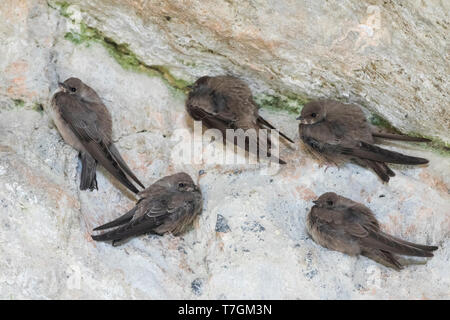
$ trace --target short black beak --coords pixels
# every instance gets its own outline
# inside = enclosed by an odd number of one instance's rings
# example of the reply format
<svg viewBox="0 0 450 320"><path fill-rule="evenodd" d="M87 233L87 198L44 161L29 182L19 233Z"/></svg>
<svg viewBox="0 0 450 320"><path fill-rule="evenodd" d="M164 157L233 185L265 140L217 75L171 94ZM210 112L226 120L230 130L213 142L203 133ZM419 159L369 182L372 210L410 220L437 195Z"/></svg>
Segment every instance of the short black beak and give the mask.
<svg viewBox="0 0 450 320"><path fill-rule="evenodd" d="M300 116L296 118L296 120L300 120L300 121L304 119L302 118L304 117Z"/></svg>
<svg viewBox="0 0 450 320"><path fill-rule="evenodd" d="M318 204L318 200L315 200L311 202L315 203L313 204Z"/></svg>
<svg viewBox="0 0 450 320"><path fill-rule="evenodd" d="M192 85L188 85L185 87L189 90L192 90L194 86L194 84L190 84Z"/></svg>

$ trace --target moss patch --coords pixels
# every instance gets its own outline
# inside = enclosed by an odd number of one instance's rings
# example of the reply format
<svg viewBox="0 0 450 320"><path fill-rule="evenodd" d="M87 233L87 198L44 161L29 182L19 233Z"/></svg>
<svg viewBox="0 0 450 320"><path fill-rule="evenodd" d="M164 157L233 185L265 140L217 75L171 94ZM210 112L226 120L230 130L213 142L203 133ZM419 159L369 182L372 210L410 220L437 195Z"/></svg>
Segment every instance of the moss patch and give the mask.
<svg viewBox="0 0 450 320"><path fill-rule="evenodd" d="M279 111L280 110L284 110L292 114L299 115L302 108L303 108L304 104L308 102L306 98L296 95L275 95L261 94L254 97L257 104L263 108L273 110Z"/></svg>
<svg viewBox="0 0 450 320"><path fill-rule="evenodd" d="M97 39L96 38L97 34L94 29L87 27L84 23L80 23L80 32L67 32L64 37L67 41L68 40L77 45L84 43L88 46L89 45L89 41Z"/></svg>
<svg viewBox="0 0 450 320"><path fill-rule="evenodd" d="M106 36L100 31L81 22L79 32L74 31L68 32L64 35L65 39L77 45L84 44L88 46L90 42L96 42L102 45L121 67L126 70L144 73L150 76L158 76L163 79L174 89L187 93L187 87L190 83L182 79L178 79L170 73L166 67L158 65L149 65L143 62L129 49L129 45L125 43L119 43ZM55 4L58 8L53 7L48 3L49 7L59 11L61 15L70 19L71 19L71 15L69 11L70 4L66 2L56 2Z"/></svg>
<svg viewBox="0 0 450 320"><path fill-rule="evenodd" d="M24 101L26 100L18 99L12 99L12 101L14 105L12 108L15 109L32 110L41 113L42 115L44 111L42 103L38 102Z"/></svg>
<svg viewBox="0 0 450 320"><path fill-rule="evenodd" d="M413 136L426 138L431 140L431 142L424 144L424 148L437 153L441 155L450 157L450 144L445 142L444 141L440 139L422 135L418 134L409 134Z"/></svg>
<svg viewBox="0 0 450 320"><path fill-rule="evenodd" d="M129 49L129 45L125 43L118 43L106 36L100 31L81 23L80 26L80 32L69 32L65 34L65 39L70 41L78 45L84 43L89 46L89 42L94 41L103 45L108 52L116 61L120 66L126 70L144 73L150 76L158 76L165 80L171 88L187 93L187 87L190 83L182 79L178 79L170 73L168 69L165 67L157 65L148 65L143 62Z"/></svg>
<svg viewBox="0 0 450 320"><path fill-rule="evenodd" d="M369 118L370 123L376 126L386 129L389 133L405 134L412 137L419 137L429 139L432 141L428 143L423 144L424 148L434 151L441 155L450 156L450 144L446 143L438 138L428 136L412 132L408 133L404 133L395 128L389 121L377 114L371 114Z"/></svg>
<svg viewBox="0 0 450 320"><path fill-rule="evenodd" d="M13 99L14 105L19 108L24 107L25 103L25 101L21 99Z"/></svg>
<svg viewBox="0 0 450 320"><path fill-rule="evenodd" d="M43 105L41 103L35 102L34 104L33 102L32 110L33 110L42 114L43 114L44 110Z"/></svg>
<svg viewBox="0 0 450 320"><path fill-rule="evenodd" d="M389 130L398 132L398 130L393 127L390 122L379 115L374 113L370 115L369 120L371 124L380 127L385 128Z"/></svg>
<svg viewBox="0 0 450 320"><path fill-rule="evenodd" d="M55 4L59 7L59 11L61 15L68 18L70 17L70 13L68 12L68 8L69 8L71 4L65 1L57 1ZM47 4L51 7L55 9L56 8L52 7L47 1Z"/></svg>

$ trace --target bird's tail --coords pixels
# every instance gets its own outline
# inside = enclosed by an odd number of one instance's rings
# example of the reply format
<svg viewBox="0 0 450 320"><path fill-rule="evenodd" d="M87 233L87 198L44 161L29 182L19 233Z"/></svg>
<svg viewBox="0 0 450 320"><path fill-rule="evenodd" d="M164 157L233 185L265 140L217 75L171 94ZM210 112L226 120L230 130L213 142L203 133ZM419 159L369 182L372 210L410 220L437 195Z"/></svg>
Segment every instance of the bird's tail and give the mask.
<svg viewBox="0 0 450 320"><path fill-rule="evenodd" d="M390 163L410 165L414 165L425 164L429 162L427 159L416 157L408 156L397 152L384 149L361 141L360 146L355 148L339 147L339 151L343 154L351 156L355 156L359 158L371 160L378 162L385 162Z"/></svg>
<svg viewBox="0 0 450 320"><path fill-rule="evenodd" d="M386 133L378 132L373 132L371 136L386 139L403 141L418 142L429 142L432 140L425 138L417 137L413 137L405 135L397 134Z"/></svg>
<svg viewBox="0 0 450 320"><path fill-rule="evenodd" d="M382 234L387 238L391 239L391 240L401 244L405 246L413 247L414 248L427 252L432 255L432 253L430 252L437 250L438 248L437 246L433 246L425 245L418 244L406 241L393 236L385 233Z"/></svg>
<svg viewBox="0 0 450 320"><path fill-rule="evenodd" d="M121 156L114 144L109 145L109 149L111 153L119 165L122 170L130 177L141 187L145 189L144 185L141 183L128 166Z"/></svg>
<svg viewBox="0 0 450 320"><path fill-rule="evenodd" d="M118 158L118 152L114 145L111 142L108 146L102 141L94 142L100 145L100 149L90 144L86 144L85 147L94 158L111 174L133 193L137 194L139 191L126 176L126 172L125 167L123 159L119 156Z"/></svg>
<svg viewBox="0 0 450 320"><path fill-rule="evenodd" d="M386 251L375 249L367 249L362 251L362 255L363 255L387 267L393 268L394 269L398 271L402 269L403 267L401 263L396 259L392 253Z"/></svg>
<svg viewBox="0 0 450 320"><path fill-rule="evenodd" d="M94 231L102 230L119 226L126 223L130 221L134 215L137 209L137 206L135 206L129 211L123 215L116 219L110 222L95 228Z"/></svg>
<svg viewBox="0 0 450 320"><path fill-rule="evenodd" d="M270 138L270 134L268 134L267 137L261 137L266 141L261 140L259 134L257 138L258 147L257 156L259 160L260 154L260 149L265 150L266 150L267 154L267 157L273 161L280 164L285 164L287 163L283 160L272 154L271 150L272 144L272 142Z"/></svg>
<svg viewBox="0 0 450 320"><path fill-rule="evenodd" d="M378 162L369 160L365 160L364 163L369 167L385 182L389 182L390 178L395 176L395 174L386 164L382 162Z"/></svg>
<svg viewBox="0 0 450 320"><path fill-rule="evenodd" d="M285 134L278 130L271 124L266 120L260 116L258 116L257 120L262 124L265 126L269 127L270 129L277 130L282 137L288 141L292 143L294 143L294 141L287 136Z"/></svg>
<svg viewBox="0 0 450 320"><path fill-rule="evenodd" d="M154 228L158 227L163 223L163 219L154 218L150 219L145 215L144 215L118 227L112 230L99 235L92 235L92 239L96 241L108 241L112 240L115 241L124 240L131 237L141 235L149 232L153 232ZM129 211L126 215L130 214Z"/></svg>
<svg viewBox="0 0 450 320"><path fill-rule="evenodd" d="M373 231L369 231L370 235L365 238L360 240L363 246L363 247L381 250L397 254L403 255L423 257L433 257L433 251L439 248L437 246L431 246L421 245L405 241L380 231L377 232Z"/></svg>
<svg viewBox="0 0 450 320"><path fill-rule="evenodd" d="M97 161L86 152L81 152L80 156L82 165L80 181L80 190L85 190L89 189L91 191L95 189L99 190L98 189L96 177L96 169Z"/></svg>
<svg viewBox="0 0 450 320"><path fill-rule="evenodd" d="M113 231L109 232L108 232L98 235L91 235L92 239L95 241L103 241L118 240L122 240L119 238L115 237L115 235Z"/></svg>

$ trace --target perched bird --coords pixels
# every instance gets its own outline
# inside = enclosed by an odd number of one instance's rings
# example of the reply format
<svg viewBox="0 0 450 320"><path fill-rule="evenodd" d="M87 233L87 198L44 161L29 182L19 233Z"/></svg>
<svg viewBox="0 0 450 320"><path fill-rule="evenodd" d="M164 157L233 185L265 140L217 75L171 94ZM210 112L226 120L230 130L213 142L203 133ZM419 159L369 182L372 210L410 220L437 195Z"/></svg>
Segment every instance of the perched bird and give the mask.
<svg viewBox="0 0 450 320"><path fill-rule="evenodd" d="M328 192L321 195L315 203L308 215L306 225L308 232L315 242L326 248L342 252L354 256L360 254L372 259L386 266L399 270L403 267L393 254L424 257L433 257L432 251L439 248L435 246L431 246L421 245L405 241L385 233L380 230L379 224L371 210L365 206L332 192Z"/></svg>
<svg viewBox="0 0 450 320"><path fill-rule="evenodd" d="M202 206L202 195L200 190L194 183L188 174L183 172L168 176L159 180L143 191L139 192L140 200L136 203L135 207L122 216L115 220L99 227L95 228L94 231L118 227L118 228L96 236L92 236L92 239L98 241L107 241L112 240L114 245L130 237L137 236L146 233L162 235L166 233L171 233L174 235L180 235L193 221L197 215L201 212Z"/></svg>
<svg viewBox="0 0 450 320"><path fill-rule="evenodd" d="M186 102L186 108L188 113L194 120L201 121L206 127L220 130L225 140L227 129L241 129L249 133L245 138L244 145L234 139L233 143L248 151L252 151L258 155L266 150L271 157L270 150L272 143L268 133L265 138L259 139L259 129L274 129L276 128L258 114L258 107L253 99L251 91L247 84L243 81L235 77L229 76L217 76L215 77L203 76L196 81L192 87ZM294 142L284 134L279 132L281 136L292 143ZM280 163L285 164L284 160L278 159L274 159Z"/></svg>
<svg viewBox="0 0 450 320"><path fill-rule="evenodd" d="M137 183L140 187L145 188L132 172L123 159L112 141L112 123L111 116L100 98L94 90L85 84L80 79L74 78L69 78L63 83L59 83L60 91L53 96L51 106L51 114L56 125L64 140L73 147L80 152L80 157L82 162L82 166L80 186L80 190L88 190L98 189L96 178L96 165L99 163L126 187L134 193L140 192L127 177L129 177Z"/></svg>
<svg viewBox="0 0 450 320"><path fill-rule="evenodd" d="M373 169L384 182L388 182L395 174L385 163L416 165L429 163L427 159L403 155L397 152L386 150L374 145L376 138L407 141L426 142L431 141L424 138L419 138L396 134L376 132L367 121L359 106L352 104L345 104L331 100L321 100L307 103L301 111L299 128L300 136L303 141L315 154L329 162L339 164L344 161L351 159L363 166L367 166Z"/></svg>

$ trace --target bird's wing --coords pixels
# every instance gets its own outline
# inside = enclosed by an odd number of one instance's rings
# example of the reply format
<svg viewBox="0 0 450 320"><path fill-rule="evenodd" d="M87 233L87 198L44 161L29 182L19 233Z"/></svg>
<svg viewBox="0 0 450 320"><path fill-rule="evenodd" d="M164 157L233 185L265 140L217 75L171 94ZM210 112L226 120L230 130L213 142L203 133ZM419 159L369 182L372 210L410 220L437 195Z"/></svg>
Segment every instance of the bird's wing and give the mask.
<svg viewBox="0 0 450 320"><path fill-rule="evenodd" d="M140 187L145 188L145 187L140 181L134 174L128 166L125 161L121 156L114 144L110 144L109 146L109 150L111 154L119 165L122 170L137 183Z"/></svg>
<svg viewBox="0 0 450 320"><path fill-rule="evenodd" d="M106 107L98 96L94 101L90 100L85 100L82 98L78 97L79 101L89 110L97 114L97 122L99 129L107 139L112 140L112 120L111 116Z"/></svg>
<svg viewBox="0 0 450 320"><path fill-rule="evenodd" d="M417 245L413 243L405 241L389 235L381 231L377 221L370 209L360 204L356 204L345 209L344 214L345 224L350 227L349 231L352 235L357 237L360 244L364 251L371 249L380 250L393 253L407 255L429 257L433 256L432 251L437 249L437 247L429 246ZM356 224L361 228L365 230L365 234L351 232Z"/></svg>
<svg viewBox="0 0 450 320"><path fill-rule="evenodd" d="M122 225L122 226L108 232L91 237L97 241L120 240L152 231L163 223L166 215L168 214L167 209L167 201L166 197L160 197L155 199L141 199L135 208L134 208L122 217L94 230L99 230L115 226Z"/></svg>
<svg viewBox="0 0 450 320"><path fill-rule="evenodd" d="M364 248L361 253L363 255L375 261L384 265L384 266L392 268L398 271L402 269L403 267L402 265L395 257L391 252L375 249L368 248Z"/></svg>
<svg viewBox="0 0 450 320"><path fill-rule="evenodd" d="M129 222L132 219L138 208L137 204L135 207L134 207L126 213L118 218L110 222L95 228L94 231L102 230L111 228L119 226Z"/></svg>
<svg viewBox="0 0 450 320"><path fill-rule="evenodd" d="M313 211L314 217L319 226L323 226L321 232L326 231L335 233L343 236L347 236L364 237L368 235L367 231L361 224L356 221L349 221L348 217L349 213L345 211L334 210L330 210L323 208L316 208Z"/></svg>
<svg viewBox="0 0 450 320"><path fill-rule="evenodd" d="M428 160L423 158L410 156L405 155L398 152L387 150L374 145L360 141L357 145L353 147L343 147L339 148L340 153L347 155L370 160L378 162L385 162L390 163L412 165L425 164L429 162Z"/></svg>
<svg viewBox="0 0 450 320"><path fill-rule="evenodd" d="M345 212L346 222L355 222L365 227L365 228L369 228L378 231L380 228L379 224L375 216L371 210L363 204L355 202L350 200L352 202L347 205Z"/></svg>
<svg viewBox="0 0 450 320"><path fill-rule="evenodd" d="M427 159L409 156L393 151L388 150L360 141L356 145L348 146L333 142L334 143L322 142L327 140L322 140L312 137L314 136L303 135L302 140L313 149L319 152L332 154L335 153L342 154L347 156L370 160L378 162L382 162L411 165L424 164L429 162Z"/></svg>
<svg viewBox="0 0 450 320"><path fill-rule="evenodd" d="M209 97L205 97L205 101L207 99L208 103L204 103L198 104L192 101L188 101L187 106L189 113L195 120L202 121L204 125L210 128L218 129L224 133L225 133L226 129L235 129L235 123L238 119L238 117L228 105L226 98L223 94L218 93L214 91L210 91L204 94L209 94Z"/></svg>
<svg viewBox="0 0 450 320"><path fill-rule="evenodd" d="M123 165L121 159L117 160L117 151L109 139L100 131L98 124L98 118L96 113L83 105L79 100L69 95L64 95L58 102L60 112L62 117L67 123L72 131L78 138L80 142L90 155L109 171L115 177L132 192L137 193L137 189L127 178L123 169Z"/></svg>
<svg viewBox="0 0 450 320"><path fill-rule="evenodd" d="M179 227L180 219L189 214L192 209L189 203L180 202L177 198L169 194L153 199L144 199L137 204L136 209L130 221L126 224L116 229L97 236L92 236L93 239L97 241L120 240L146 233L153 233L162 234L166 232L171 232Z"/></svg>
<svg viewBox="0 0 450 320"><path fill-rule="evenodd" d="M95 113L100 115L97 120L97 124L99 129L109 142L112 140L112 121L110 116L105 105L103 104L97 95L95 101L88 101L82 100L83 105L87 108ZM119 165L121 170L122 170L140 186L140 187L145 188L144 186L134 174L121 156L114 144L110 144L108 147L110 152L114 159Z"/></svg>
<svg viewBox="0 0 450 320"><path fill-rule="evenodd" d="M77 99L69 95L63 95L58 97L58 104L61 115L68 124L76 136L85 143L93 141L99 143L103 142L104 138L98 128L97 121L98 123L98 118L95 112L87 108Z"/></svg>
<svg viewBox="0 0 450 320"><path fill-rule="evenodd" d="M367 236L367 231L360 225L356 223L350 224L346 221L344 213L336 210L330 210L314 206L311 211L309 217L310 225L310 233L314 240L323 246L330 249L346 253L352 255L358 255L361 251L361 247L356 238Z"/></svg>
<svg viewBox="0 0 450 320"><path fill-rule="evenodd" d="M368 236L360 239L361 246L367 248L376 249L398 254L404 255L426 257L431 257L434 255L430 252L437 249L437 247L428 246L431 248L424 250L423 248L424 246L412 244L396 238L379 231L379 232L369 230Z"/></svg>
<svg viewBox="0 0 450 320"><path fill-rule="evenodd" d="M252 100L252 93L248 85L242 80L236 77L232 76L218 76L213 78L210 78L209 82L211 87L216 91L222 93L232 96L238 97L244 100Z"/></svg>
<svg viewBox="0 0 450 320"><path fill-rule="evenodd" d="M175 235L181 234L194 218L198 208L197 202L193 193L176 193L172 198L168 205L167 209L170 219L166 219L162 225L158 229L158 233L163 233L170 232Z"/></svg>
<svg viewBox="0 0 450 320"><path fill-rule="evenodd" d="M331 101L327 103L327 109L328 109L325 123L329 127L330 131L335 137L338 144L345 145L353 145L355 141L364 141L371 144L373 141L371 128L364 114L359 106L352 104L345 104L335 101Z"/></svg>

